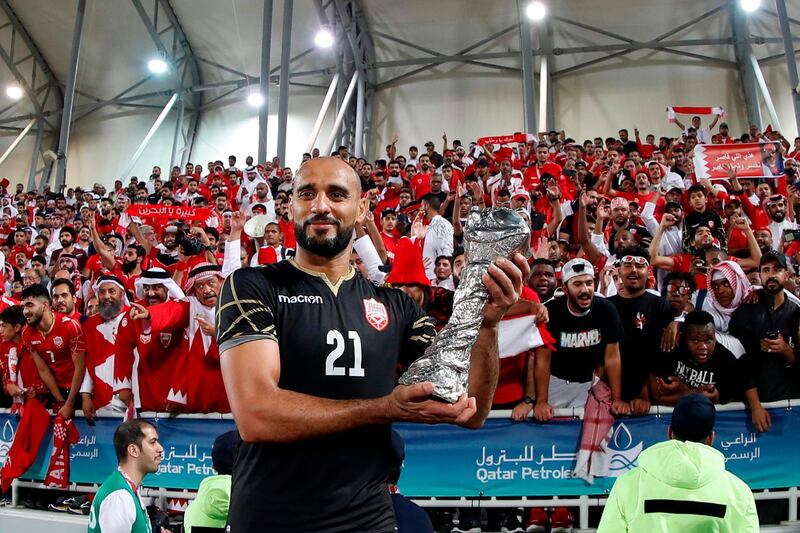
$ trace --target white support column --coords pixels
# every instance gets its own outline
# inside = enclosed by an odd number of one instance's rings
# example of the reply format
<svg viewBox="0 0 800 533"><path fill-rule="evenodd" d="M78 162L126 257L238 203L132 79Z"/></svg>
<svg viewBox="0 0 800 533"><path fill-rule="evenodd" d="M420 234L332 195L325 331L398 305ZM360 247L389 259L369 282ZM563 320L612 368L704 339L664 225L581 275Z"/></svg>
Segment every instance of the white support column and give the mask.
<svg viewBox="0 0 800 533"><path fill-rule="evenodd" d="M360 76L357 83L356 104L355 124L354 127L354 152L357 157L363 157L364 153L363 145L365 96L365 81L364 76Z"/></svg>
<svg viewBox="0 0 800 533"><path fill-rule="evenodd" d="M173 95L159 115L142 141L134 154L124 169L120 174L120 179L124 181L127 180L129 174L154 135L161 125L178 99L178 94L173 94Z"/></svg>
<svg viewBox="0 0 800 533"><path fill-rule="evenodd" d="M329 87L314 125L306 147L306 152L311 153L316 142L323 122L338 87L340 75L339 75L338 71L334 76Z"/></svg>
<svg viewBox="0 0 800 533"><path fill-rule="evenodd" d="M321 155L327 155L331 153L334 144L339 135L341 125L354 92L359 78L359 72L356 70L353 75L343 98L341 108L339 109L328 140L321 150Z"/></svg>

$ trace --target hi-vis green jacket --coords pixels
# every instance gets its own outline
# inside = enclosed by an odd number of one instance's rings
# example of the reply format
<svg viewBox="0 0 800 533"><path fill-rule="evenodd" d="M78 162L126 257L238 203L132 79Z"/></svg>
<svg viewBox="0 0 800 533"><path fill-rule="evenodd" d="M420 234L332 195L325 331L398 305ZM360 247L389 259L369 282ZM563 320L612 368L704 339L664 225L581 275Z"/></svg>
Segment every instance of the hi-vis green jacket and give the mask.
<svg viewBox="0 0 800 533"><path fill-rule="evenodd" d="M724 455L712 447L699 443L671 440L651 446L640 454L638 467L618 478L613 487L602 516L597 533L633 532L728 533L755 533L759 530L754 498L748 486L738 478L725 470Z"/></svg>

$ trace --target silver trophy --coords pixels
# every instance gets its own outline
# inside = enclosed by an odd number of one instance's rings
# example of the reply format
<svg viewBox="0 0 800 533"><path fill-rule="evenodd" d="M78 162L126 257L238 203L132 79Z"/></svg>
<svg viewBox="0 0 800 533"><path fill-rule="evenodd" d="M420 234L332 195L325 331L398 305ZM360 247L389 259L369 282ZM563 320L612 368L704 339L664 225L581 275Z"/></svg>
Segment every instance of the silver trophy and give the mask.
<svg viewBox="0 0 800 533"><path fill-rule="evenodd" d="M474 207L468 216L464 229L465 254L466 262L458 287L454 295L453 311L449 321L437 335L422 357L415 361L401 377L399 382L404 385L431 381L435 386L433 396L450 403L455 403L467 389L469 375L471 351L476 340L483 317L483 309L490 296L481 278L493 261L500 257L511 258L516 251L530 258L530 229L525 221L515 212L506 208L480 210Z"/></svg>

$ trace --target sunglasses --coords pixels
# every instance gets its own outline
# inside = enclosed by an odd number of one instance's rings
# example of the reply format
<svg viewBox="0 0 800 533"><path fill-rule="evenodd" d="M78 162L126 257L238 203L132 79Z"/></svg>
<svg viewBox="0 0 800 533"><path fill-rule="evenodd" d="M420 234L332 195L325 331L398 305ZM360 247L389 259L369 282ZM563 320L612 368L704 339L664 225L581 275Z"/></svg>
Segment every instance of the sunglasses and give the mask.
<svg viewBox="0 0 800 533"><path fill-rule="evenodd" d="M690 294L690 288L684 285L670 284L668 287L668 293L676 293L683 296Z"/></svg>
<svg viewBox="0 0 800 533"><path fill-rule="evenodd" d="M620 264L629 263L633 263L637 265L649 265L648 261L645 257L639 256L626 255L619 260Z"/></svg>

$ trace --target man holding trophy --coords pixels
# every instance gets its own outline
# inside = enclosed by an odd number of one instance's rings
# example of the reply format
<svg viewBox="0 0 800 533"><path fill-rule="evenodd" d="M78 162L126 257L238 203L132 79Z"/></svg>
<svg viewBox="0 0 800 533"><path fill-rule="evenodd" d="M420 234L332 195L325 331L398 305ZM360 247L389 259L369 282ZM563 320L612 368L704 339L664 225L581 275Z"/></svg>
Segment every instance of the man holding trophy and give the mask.
<svg viewBox="0 0 800 533"><path fill-rule="evenodd" d="M225 281L218 306L217 330L223 376L232 411L243 440L234 470L229 523L230 533L257 531L395 532L394 516L385 481L389 466L390 424L394 421L458 424L469 428L480 428L489 412L498 376L497 324L517 298L528 275L529 231L523 220L508 209L473 213L465 229L468 261L461 286L454 299L453 319L437 336L430 318L402 291L373 285L349 267L352 231L369 214L357 175L346 163L334 158L316 158L305 163L295 175L291 207L298 245L296 258L259 268L237 270ZM397 386L395 372L398 362L410 368Z"/></svg>

